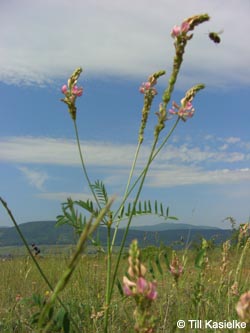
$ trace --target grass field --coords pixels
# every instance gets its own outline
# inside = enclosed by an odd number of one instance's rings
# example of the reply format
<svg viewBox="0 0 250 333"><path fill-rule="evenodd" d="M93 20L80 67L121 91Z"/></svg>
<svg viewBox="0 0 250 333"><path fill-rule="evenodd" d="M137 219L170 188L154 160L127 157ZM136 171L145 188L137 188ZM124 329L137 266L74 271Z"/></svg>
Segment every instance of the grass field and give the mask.
<svg viewBox="0 0 250 333"><path fill-rule="evenodd" d="M142 260L147 268L147 279L157 281L158 298L152 303L152 311L157 319L156 332L202 332L205 331L196 327L191 329L189 324L183 329L176 328L177 320L197 320L230 321L239 319L235 308L241 294L249 290L250 274L250 264L249 247L248 242L240 247L208 248L204 251L198 250L190 250L177 252L178 261L176 267L184 267L183 271L175 275L169 268L166 258L171 261L171 248L146 248L142 250ZM0 332L12 333L11 332L21 333L38 332L35 327L37 315L50 295L48 288L42 279L32 261L28 256L20 256L9 260L1 261L0 277L1 281L0 290ZM105 300L106 256L103 252L91 255L82 255L81 260L69 283L60 295L81 332L91 333L103 332L103 323L105 307ZM135 307L133 298L122 295L118 288L115 288L109 319L109 332L115 333L134 332L134 323L133 314ZM55 285L65 268L69 259L68 255L62 253L57 255L53 254L38 259L39 263L53 286ZM54 310L55 324L51 332L64 332L63 328L58 324L60 317L60 308L57 302ZM124 254L118 275L121 282L128 268L128 256ZM207 328L205 332L237 332L237 329L214 329ZM73 328L69 332L74 332Z"/></svg>

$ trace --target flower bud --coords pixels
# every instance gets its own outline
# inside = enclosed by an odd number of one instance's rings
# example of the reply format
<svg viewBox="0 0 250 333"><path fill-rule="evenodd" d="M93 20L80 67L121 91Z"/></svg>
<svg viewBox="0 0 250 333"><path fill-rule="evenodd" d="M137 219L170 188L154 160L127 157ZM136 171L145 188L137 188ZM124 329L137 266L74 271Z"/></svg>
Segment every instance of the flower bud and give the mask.
<svg viewBox="0 0 250 333"><path fill-rule="evenodd" d="M61 92L64 94L66 94L68 89L68 88L66 84L64 84L61 88Z"/></svg>
<svg viewBox="0 0 250 333"><path fill-rule="evenodd" d="M174 38L179 36L181 32L181 28L179 26L175 25L172 30L171 32L171 36Z"/></svg>

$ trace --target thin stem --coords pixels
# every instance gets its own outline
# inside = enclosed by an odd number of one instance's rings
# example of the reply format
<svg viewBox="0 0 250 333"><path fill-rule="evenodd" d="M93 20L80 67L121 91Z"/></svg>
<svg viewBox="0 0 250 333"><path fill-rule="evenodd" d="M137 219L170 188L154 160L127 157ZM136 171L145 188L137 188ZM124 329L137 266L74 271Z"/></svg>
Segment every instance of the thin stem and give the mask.
<svg viewBox="0 0 250 333"><path fill-rule="evenodd" d="M0 200L2 204L6 210L16 229L19 235L29 254L33 261L41 276L44 280L47 285L52 292L54 292L54 289L52 285L49 281L33 254L24 236L15 219L11 211L8 207L7 203L0 197ZM57 300L58 300L60 304L69 315L71 323L72 323L75 329L78 333L81 333L76 323L70 314L66 306L58 296L57 295Z"/></svg>
<svg viewBox="0 0 250 333"><path fill-rule="evenodd" d="M81 148L79 136L78 131L77 124L75 119L73 119L74 126L76 137L77 144L80 158L83 171L89 187L94 198L100 210L101 208L101 206L97 197L92 187L92 185L89 177L87 171L84 161L82 152L82 148Z"/></svg>
<svg viewBox="0 0 250 333"><path fill-rule="evenodd" d="M129 186L127 186L123 200L120 206L116 212L114 218L122 208L127 198L141 178L141 182L135 199L133 205L128 221L123 237L120 247L115 267L112 282L110 287L110 280L109 285L105 292L107 292L109 288L109 295L106 294L106 305L107 307L105 315L105 321L104 332L107 333L108 327L108 319L109 307L112 296L114 285L118 270L122 253L124 248L127 236L136 206L143 187L146 176L150 165L160 151L166 143L178 124L180 118L178 118L165 138L159 148L155 151L156 146L158 141L158 136L156 136L146 166L131 188L128 190ZM120 221L117 222L116 233L118 228ZM115 239L113 236L112 247ZM134 158L137 158L136 154Z"/></svg>
<svg viewBox="0 0 250 333"><path fill-rule="evenodd" d="M124 197L122 201L113 218L115 219L115 218L118 214L126 201L128 197L138 183L139 181L146 171L146 167L145 167L140 174ZM152 157L150 163L154 160L160 151L167 142L170 137L177 126L180 120L180 117L178 117L171 129L168 133L162 143L155 152Z"/></svg>
<svg viewBox="0 0 250 333"><path fill-rule="evenodd" d="M138 157L142 142L139 141L138 143L134 157L133 163L131 168L128 180L125 191L123 196L122 203L117 211L116 216L124 207L124 203L125 203L128 196L128 192L132 178L135 168ZM119 226L121 220L119 219L116 224L112 240L111 248L111 252L112 252L116 237Z"/></svg>
<svg viewBox="0 0 250 333"><path fill-rule="evenodd" d="M142 172L142 177L140 185L135 198L131 212L128 221L123 237L120 247L115 267L109 296L109 302L110 302L112 295L115 281L121 257L125 244L125 243L130 226L133 216L134 211L143 187L146 176L150 166L156 145L158 140L158 136L156 136L154 140L149 158L143 173Z"/></svg>
<svg viewBox="0 0 250 333"><path fill-rule="evenodd" d="M106 299L105 306L105 312L104 323L105 331L103 332L107 333L108 324L109 310L109 299L110 289L111 271L111 261L112 257L111 238L111 223L109 224L108 222L107 229L108 234L107 237L107 246L108 250L107 259L107 268L106 277L107 275L106 284L106 290L105 301Z"/></svg>
<svg viewBox="0 0 250 333"><path fill-rule="evenodd" d="M163 147L167 142L170 137L177 126L181 118L179 117L178 117L171 129L168 133L164 140L163 141L154 154L153 154L151 162L152 161L153 161Z"/></svg>
<svg viewBox="0 0 250 333"><path fill-rule="evenodd" d="M178 75L183 59L183 55L185 50L186 42L188 41L184 41L182 47L178 48L178 53L176 47L176 54L174 58L173 64L172 73L169 80L169 84L163 94L162 99L164 107L165 108L167 108L167 106L171 98L171 97ZM171 135L176 127L180 119L180 117L178 117L175 123L164 140L163 142L157 150L154 155L151 156L151 159L150 164L158 154L162 148L168 140ZM143 175L146 171L147 165L134 183L130 190L124 198L114 217L115 218L120 210L123 206L132 190L133 190L139 180ZM157 136L157 138L156 142L157 142L160 131Z"/></svg>
<svg viewBox="0 0 250 333"><path fill-rule="evenodd" d="M106 305L107 306L106 313L106 317L104 329L104 333L108 333L108 319L109 307L112 296L114 285L118 270L121 257L125 244L125 243L130 226L133 217L133 213L135 209L138 200L142 189L150 163L151 158L157 142L157 139L155 139L151 152L150 156L147 163L145 172L143 175L143 177L135 199L133 205L129 218L123 237L120 247L115 267L112 282L110 287L109 285L109 294L107 298Z"/></svg>
<svg viewBox="0 0 250 333"><path fill-rule="evenodd" d="M52 292L54 288L53 287L50 283L43 271L33 254L24 236L15 219L11 211L8 207L7 203L0 197L0 200L2 204L6 210L14 225L19 235L29 254L38 270L40 274L43 278L46 283L50 289Z"/></svg>
<svg viewBox="0 0 250 333"><path fill-rule="evenodd" d="M128 191L131 181L134 171L135 167L138 157L142 142L138 142L137 148L135 154L132 166L130 172L129 177L125 191L124 197L125 197Z"/></svg>

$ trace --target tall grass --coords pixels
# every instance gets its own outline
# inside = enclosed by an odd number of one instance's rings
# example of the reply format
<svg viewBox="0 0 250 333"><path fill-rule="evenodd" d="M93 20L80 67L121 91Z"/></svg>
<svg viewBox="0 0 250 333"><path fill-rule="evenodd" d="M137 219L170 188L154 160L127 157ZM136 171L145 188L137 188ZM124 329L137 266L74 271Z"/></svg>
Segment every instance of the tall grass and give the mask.
<svg viewBox="0 0 250 333"><path fill-rule="evenodd" d="M206 266L203 271L202 286L197 294L197 283L200 279L201 269L197 267L197 260L200 251L190 249L184 253L185 264L183 273L179 278L177 283L168 266L164 257L164 253L171 254L168 248L154 249L153 255L149 255L146 248L142 253L142 259L148 268L148 261L150 259L152 270L147 272L147 278L157 280L158 297L152 308L152 312L157 318L157 327L156 332L187 332L191 330L180 330L175 326L179 319L187 320L192 319L230 320L238 318L235 307L240 295L248 290L250 281L250 271L245 267L250 267L250 251L248 246L244 246L237 255L234 248L229 249L228 266L227 271L221 271L223 260L223 248L208 249L206 255ZM40 295L44 302L48 300L50 293L46 284L28 257L20 257L15 259L1 262L0 277L1 281L0 290L0 331L8 333L35 332L34 325L30 322L32 317L39 310L37 305L33 300L34 295ZM104 332L104 313L106 255L100 252L94 255L82 255L70 283L61 293L61 298L70 310L81 332L91 333ZM134 310L133 299L120 294L118 288L114 289L114 300L110 309L110 323L109 332L133 332L134 323L132 319ZM42 269L52 284L56 284L69 258L62 255L59 260L58 256L45 257L38 259ZM119 276L123 276L128 268L127 256L123 256L119 270ZM238 279L238 291L234 292L232 288L235 281L235 275L239 276L239 269L242 277ZM183 251L176 252L181 264L183 263ZM239 263L242 259L244 254L244 265L239 267ZM199 304L199 317L197 317L197 300ZM61 328L50 332L63 332ZM225 288L221 290L222 277ZM159 263L155 259L159 257Z"/></svg>

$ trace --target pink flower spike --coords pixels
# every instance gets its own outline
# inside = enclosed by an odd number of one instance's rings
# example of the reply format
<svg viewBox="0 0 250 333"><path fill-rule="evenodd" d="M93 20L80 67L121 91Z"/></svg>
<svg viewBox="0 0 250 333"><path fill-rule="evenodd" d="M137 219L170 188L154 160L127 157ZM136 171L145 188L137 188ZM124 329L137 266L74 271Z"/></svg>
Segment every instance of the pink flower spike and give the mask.
<svg viewBox="0 0 250 333"><path fill-rule="evenodd" d="M61 87L61 92L64 94L66 94L68 89L67 85L66 84Z"/></svg>
<svg viewBox="0 0 250 333"><path fill-rule="evenodd" d="M175 25L172 30L171 32L171 36L174 38L180 35L181 31L181 28L180 27Z"/></svg>

